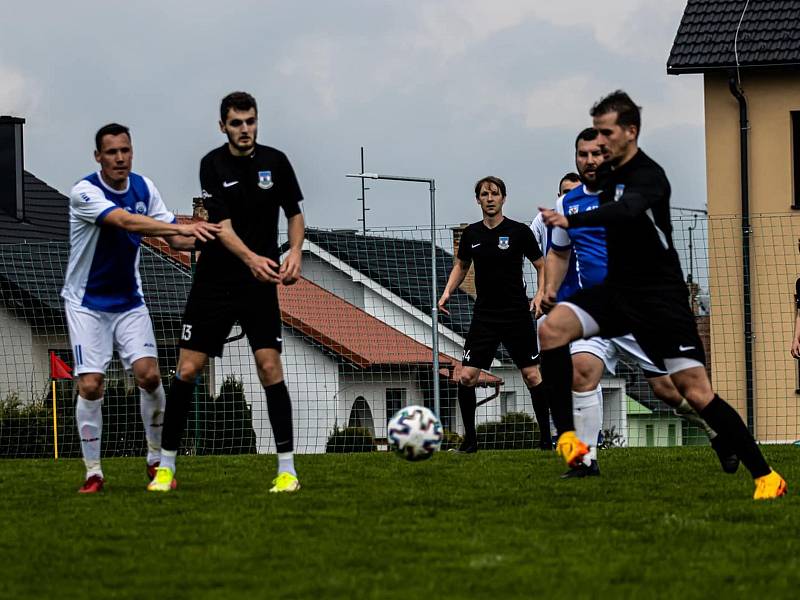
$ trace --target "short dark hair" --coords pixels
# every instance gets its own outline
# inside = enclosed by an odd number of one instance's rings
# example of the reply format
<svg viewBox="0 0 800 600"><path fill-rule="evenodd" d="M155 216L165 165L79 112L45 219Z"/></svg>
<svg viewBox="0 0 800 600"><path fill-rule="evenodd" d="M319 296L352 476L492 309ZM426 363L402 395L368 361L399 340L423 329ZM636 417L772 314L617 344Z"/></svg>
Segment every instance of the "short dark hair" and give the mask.
<svg viewBox="0 0 800 600"><path fill-rule="evenodd" d="M484 184L489 183L496 185L499 189L503 197L506 197L506 186L503 180L495 176L487 176L477 181L475 185L475 194L476 198L480 198L480 191Z"/></svg>
<svg viewBox="0 0 800 600"><path fill-rule="evenodd" d="M222 99L220 106L220 120L225 124L228 112L232 108L241 111L247 111L253 108L258 114L257 104L255 98L249 93L240 91L236 91L229 94Z"/></svg>
<svg viewBox="0 0 800 600"><path fill-rule="evenodd" d="M565 180L574 183L580 183L580 178L578 174L574 172L568 172L559 180L558 189L559 195L561 191L561 186Z"/></svg>
<svg viewBox="0 0 800 600"><path fill-rule="evenodd" d="M612 92L594 104L590 111L590 115L593 117L613 112L617 112L617 124L624 126L637 126L637 136L641 128L641 109L634 102L627 93L622 90L617 90Z"/></svg>
<svg viewBox="0 0 800 600"><path fill-rule="evenodd" d="M592 127L590 127L582 130L577 136L575 140L575 149L577 150L578 145L579 141L592 141L596 139L599 134L598 130Z"/></svg>
<svg viewBox="0 0 800 600"><path fill-rule="evenodd" d="M102 138L107 135L112 135L114 136L122 134L127 134L130 141L131 137L129 128L117 123L110 123L100 128L97 132L95 137L96 149L100 153L102 146Z"/></svg>

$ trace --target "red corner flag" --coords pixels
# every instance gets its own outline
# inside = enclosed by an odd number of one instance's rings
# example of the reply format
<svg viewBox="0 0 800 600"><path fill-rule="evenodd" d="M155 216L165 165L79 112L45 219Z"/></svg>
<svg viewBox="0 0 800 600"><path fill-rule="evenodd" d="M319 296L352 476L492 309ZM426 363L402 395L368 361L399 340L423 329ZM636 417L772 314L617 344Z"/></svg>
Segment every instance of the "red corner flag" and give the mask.
<svg viewBox="0 0 800 600"><path fill-rule="evenodd" d="M72 379L72 371L71 367L58 357L51 350L50 355L50 377L53 379Z"/></svg>

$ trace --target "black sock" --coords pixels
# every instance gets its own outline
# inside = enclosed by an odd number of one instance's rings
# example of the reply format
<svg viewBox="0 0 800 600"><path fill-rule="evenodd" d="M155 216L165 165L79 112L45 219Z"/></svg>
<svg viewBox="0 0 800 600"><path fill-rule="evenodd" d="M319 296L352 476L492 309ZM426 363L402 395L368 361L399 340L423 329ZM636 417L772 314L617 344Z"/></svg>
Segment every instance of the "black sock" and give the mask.
<svg viewBox="0 0 800 600"><path fill-rule="evenodd" d="M468 445L472 445L477 443L477 438L475 422L476 402L476 395L474 387L470 387L458 384L458 402L462 417L465 432L464 439L464 443Z"/></svg>
<svg viewBox="0 0 800 600"><path fill-rule="evenodd" d="M754 439L747 428L744 422L734 408L716 394L712 401L700 412L700 416L721 436L727 446L731 449L755 478L769 474L771 470Z"/></svg>
<svg viewBox="0 0 800 600"><path fill-rule="evenodd" d="M276 444L276 449L278 453L293 451L293 435L292 412L291 402L288 391L284 381L264 387L266 395L268 413Z"/></svg>
<svg viewBox="0 0 800 600"><path fill-rule="evenodd" d="M549 404L555 426L559 435L575 429L573 417L572 396L572 361L568 344L560 347L541 351L541 368L543 381L547 382L551 396Z"/></svg>
<svg viewBox="0 0 800 600"><path fill-rule="evenodd" d="M540 435L539 447L545 449L552 449L552 441L550 427L550 412L545 389L544 382L528 389L531 397L535 417L539 427Z"/></svg>
<svg viewBox="0 0 800 600"><path fill-rule="evenodd" d="M162 449L177 452L185 429L189 410L191 406L194 387L194 382L184 382L175 375L166 396L165 410L162 434Z"/></svg>

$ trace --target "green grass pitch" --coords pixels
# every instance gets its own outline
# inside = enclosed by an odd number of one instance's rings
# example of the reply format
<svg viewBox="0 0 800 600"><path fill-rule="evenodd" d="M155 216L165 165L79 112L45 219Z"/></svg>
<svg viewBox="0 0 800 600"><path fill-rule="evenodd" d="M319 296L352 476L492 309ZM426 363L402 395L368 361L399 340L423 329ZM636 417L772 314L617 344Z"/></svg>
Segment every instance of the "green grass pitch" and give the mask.
<svg viewBox="0 0 800 600"><path fill-rule="evenodd" d="M242 598L447 598L795 598L800 597L800 448L765 447L766 455L789 482L789 496L777 501L757 503L752 500L753 483L742 468L734 477L722 473L710 448L610 450L601 453L601 478L567 481L557 479L563 468L556 456L533 451L486 452L465 456L441 454L424 463L412 464L388 454L300 456L296 460L304 488L295 495L268 495L275 456L182 458L179 462L179 490L166 496L145 493L144 459L104 460L107 488L101 495L85 497L75 493L83 474L80 461L8 460L0 462L0 556L0 598L148 598L171 599Z"/></svg>

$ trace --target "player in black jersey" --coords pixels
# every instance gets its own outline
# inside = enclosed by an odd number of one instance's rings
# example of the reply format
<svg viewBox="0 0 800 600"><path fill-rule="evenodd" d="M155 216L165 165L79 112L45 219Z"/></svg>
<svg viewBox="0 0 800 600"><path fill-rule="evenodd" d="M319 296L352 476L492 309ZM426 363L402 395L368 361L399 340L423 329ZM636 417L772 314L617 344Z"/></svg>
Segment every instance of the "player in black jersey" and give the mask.
<svg viewBox="0 0 800 600"><path fill-rule="evenodd" d="M478 446L475 425L476 396L474 387L478 381L481 369L489 368L501 341L521 371L535 404L539 401L541 378L539 371L539 352L531 311L535 303L528 301L523 276L523 262L525 257L532 262L537 272L538 290L543 290L544 260L533 233L527 225L504 217L502 210L506 199L506 186L500 178L490 176L479 180L475 186L475 195L483 214L483 219L466 227L463 231L454 265L443 293L438 302L439 309L448 315L446 304L452 294L465 278L473 262L475 270L476 300L472 322L464 345L463 366L458 387L458 400L465 429L464 441L459 450L464 453L476 453Z"/></svg>
<svg viewBox="0 0 800 600"><path fill-rule="evenodd" d="M166 449L156 476L148 488L154 491L170 491L175 469L175 456L185 426L195 380L207 363L209 356L221 356L225 340L235 322L239 323L252 349L260 380L266 392L268 413L274 434L278 456L278 473L270 492L292 492L300 488L293 462L293 435L291 401L284 381L280 354L282 347L281 324L276 285L289 285L297 281L301 268L301 250L305 233L304 219L299 205L302 195L293 170L286 156L277 149L257 144L257 108L255 99L245 92L235 92L222 99L220 111L220 129L227 137L227 143L209 152L200 163L200 180L209 220L223 227L216 240L203 246L183 319L177 372L168 394L162 443ZM287 218L290 249L287 257L280 266L277 238L280 209Z"/></svg>
<svg viewBox="0 0 800 600"><path fill-rule="evenodd" d="M596 210L567 215L541 208L546 225L562 228L596 226L606 226L608 258L608 271L605 283L580 291L555 307L540 329L543 374L552 392L551 410L559 433L558 451L572 465L581 460L587 449L574 433L570 388L572 371L568 345L572 340L594 336L613 337L633 333L648 357L660 368L667 371L681 394L710 426L721 435L754 477L756 484L755 499L775 498L786 493L786 483L767 463L739 414L713 391L705 367L705 354L689 303L689 295L672 238L669 201L670 187L663 169L638 148L640 110L625 92L617 91L605 97L592 108L593 123L607 159L596 174L600 190L600 205Z"/></svg>

